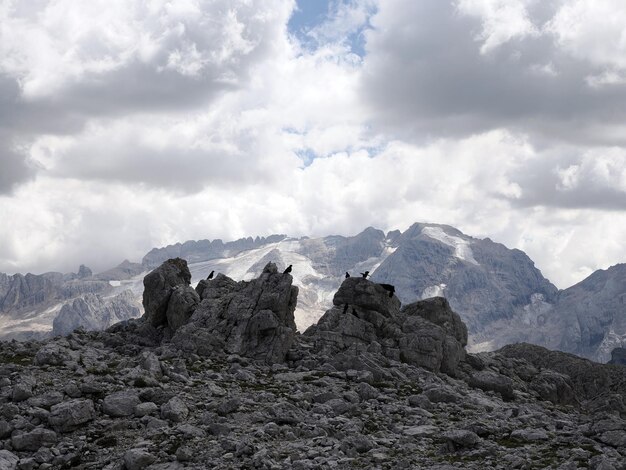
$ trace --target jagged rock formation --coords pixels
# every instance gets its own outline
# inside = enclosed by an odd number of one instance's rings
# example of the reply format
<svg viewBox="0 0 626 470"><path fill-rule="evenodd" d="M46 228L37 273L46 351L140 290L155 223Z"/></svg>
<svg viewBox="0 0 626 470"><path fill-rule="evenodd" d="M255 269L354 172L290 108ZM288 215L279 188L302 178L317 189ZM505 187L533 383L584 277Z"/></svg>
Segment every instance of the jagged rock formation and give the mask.
<svg viewBox="0 0 626 470"><path fill-rule="evenodd" d="M388 291L381 286L366 279L353 277L345 280L333 299L334 307L325 313L316 325L309 328L304 334L313 341L315 351L333 358L334 361L341 360L347 356L357 356L366 352L378 352L388 359L405 362L432 370L455 374L460 361L464 356L464 347L467 342L467 330L456 313L452 312L446 300L441 298L436 298L407 305L401 310L399 301L396 296L389 297Z"/></svg>
<svg viewBox="0 0 626 470"><path fill-rule="evenodd" d="M0 468L18 469L78 468L115 470L205 468L310 469L314 468L453 469L561 468L626 469L626 410L623 406L625 367L599 364L528 345L513 345L495 353L462 354L452 378L428 361L402 361L389 351L405 337L435 330L462 349L468 331L443 298L436 298L401 307L398 299L373 282L359 278L345 281L335 297L337 305L326 313L322 323L302 336L293 334L286 356L257 355L257 351L244 349L253 358L209 348L201 355L186 346L186 328L201 322L224 341L249 335L242 344L262 344L268 333L253 318L265 311L293 326L293 306L297 292L289 275L279 274L273 264L256 280L237 283L222 275L197 286L201 300L186 324L179 327L170 342L168 315L153 327L154 315L123 322L103 332L76 331L67 337L40 342L0 342ZM150 278L151 297L158 298L157 283L170 295L168 307L177 290L188 288L184 263L172 261ZM417 340L415 350L406 344L407 353L432 357ZM361 339L366 332L376 340L365 350ZM352 302L344 315L343 302Z"/></svg>
<svg viewBox="0 0 626 470"><path fill-rule="evenodd" d="M172 340L176 344L183 349L203 355L224 351L272 363L282 362L294 339L296 328L293 315L297 301L298 288L292 285L292 276L279 273L275 264L269 263L259 278L249 282L243 281L238 283L220 273L215 279L202 281L198 284L197 291L202 301L193 313L188 322L177 331Z"/></svg>
<svg viewBox="0 0 626 470"><path fill-rule="evenodd" d="M64 305L58 315L54 320L52 334L53 336L66 335L78 328L89 330L103 330L121 321L139 317L141 313L134 300L134 295L129 290L110 298L104 298L97 294L87 294Z"/></svg>
<svg viewBox="0 0 626 470"><path fill-rule="evenodd" d="M180 306L184 303L188 290L194 291L190 286L191 276L186 261L180 258L175 258L167 261L144 277L144 292L143 296L144 318L147 323L155 327L168 326L173 329L179 323L178 318ZM173 305L170 307L170 300Z"/></svg>
<svg viewBox="0 0 626 470"><path fill-rule="evenodd" d="M511 250L500 244L487 239L482 240L469 237L452 227L432 224L414 224L397 238L398 249L388 257L372 275L372 281L394 284L403 303L438 295L447 297L453 309L460 312L471 333L479 333L494 321L515 316L525 306L530 304L532 294L539 294L547 301L553 300L558 289L544 278L527 255L519 250Z"/></svg>
<svg viewBox="0 0 626 470"><path fill-rule="evenodd" d="M131 288L139 299L143 291L143 272L153 269L172 256L186 256L190 263L187 267L197 280L214 270L238 281L258 278L267 262L274 262L280 272L289 264L293 265L293 282L299 289L298 306L294 315L301 332L314 323L332 304L333 295L340 286L346 271L358 276L359 272L370 271L374 282L394 285L399 299L405 303L437 296L444 296L469 327L469 351L493 350L513 342L529 342L577 354L602 362L608 361L613 348L626 346L626 265L618 265L604 271L598 271L574 287L559 291L544 277L525 254L489 240L472 238L449 226L432 224L415 224L403 233L396 231L386 233L371 227L352 237L336 236L294 239L281 235L230 242L201 240L187 242L153 250L144 257L142 264L126 262L111 270L89 277L86 268L75 274L50 273L40 276L0 275L0 314L4 314L0 336L15 337L21 334L28 336L29 328L37 334L47 333L62 303L89 293L110 295ZM193 295L190 286L181 298L188 309L180 314L184 322L193 308Z"/></svg>
<svg viewBox="0 0 626 470"><path fill-rule="evenodd" d="M211 240L188 241L183 243L179 243L162 248L155 248L145 255L142 261L143 266L150 269L157 267L166 260L179 257L187 260L191 263L201 262L223 257L227 254L233 256L241 252L259 247L268 244L275 243L287 237L284 235L272 235L268 237L243 238L236 241L224 243L221 239Z"/></svg>

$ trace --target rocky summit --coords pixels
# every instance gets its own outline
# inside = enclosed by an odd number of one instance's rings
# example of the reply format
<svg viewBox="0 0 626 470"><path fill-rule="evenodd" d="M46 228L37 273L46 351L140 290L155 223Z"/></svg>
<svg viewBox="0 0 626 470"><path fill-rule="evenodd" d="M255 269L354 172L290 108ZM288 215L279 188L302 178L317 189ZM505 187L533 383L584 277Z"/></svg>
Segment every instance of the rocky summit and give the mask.
<svg viewBox="0 0 626 470"><path fill-rule="evenodd" d="M258 278L237 282L220 273L191 287L191 275L185 259L168 259L144 278L144 317L122 321L101 332L80 330L47 341L0 342L0 469L239 469L454 469L626 469L626 368L618 364L605 365L528 344L509 345L496 352L467 354L467 327L441 296L402 305L391 286L356 277L345 279L334 296L333 305L317 323L300 335L295 329L294 316L298 294L291 275L268 263Z"/></svg>

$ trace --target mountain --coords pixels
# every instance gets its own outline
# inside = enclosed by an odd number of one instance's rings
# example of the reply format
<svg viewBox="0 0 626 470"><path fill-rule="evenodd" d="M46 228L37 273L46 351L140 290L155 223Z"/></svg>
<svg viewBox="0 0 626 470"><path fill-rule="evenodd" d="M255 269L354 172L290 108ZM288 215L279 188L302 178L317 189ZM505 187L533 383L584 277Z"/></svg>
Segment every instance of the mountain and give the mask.
<svg viewBox="0 0 626 470"><path fill-rule="evenodd" d="M472 354L464 350L468 330L444 298L439 297L403 304L382 285L357 276L343 280L318 324L298 335L293 319L299 290L290 274L283 274L273 262L262 267L260 276L244 281L220 274L193 287L187 262L175 257L145 275L144 317L119 323L104 331L78 330L68 336L39 341L0 342L0 382L3 412L0 421L0 469L220 469L472 469L626 469L626 367L602 364L528 344L510 345L496 352Z"/></svg>
<svg viewBox="0 0 626 470"><path fill-rule="evenodd" d="M133 293L135 305L139 305L143 291L143 276L167 259L179 257L188 260L194 286L213 271L237 280L249 280L259 276L267 262L274 262L280 271L293 264L294 283L300 288L294 321L301 332L315 323L332 302L332 297L348 271L353 277L369 270L372 281L394 285L399 299L404 303L436 296L444 296L467 324L469 332L468 347L470 351L494 350L507 344L523 341L554 348L604 362L609 361L611 349L626 345L626 266L618 265L605 271L598 271L577 285L560 291L544 277L525 253L486 239L473 238L448 225L416 223L403 232L395 231L387 233L370 227L355 236L333 236L295 239L282 235L241 239L233 242L218 240L189 241L151 250L143 258L141 263L125 261L113 269L88 277L50 273L39 276L30 275L0 276L0 305L19 305L2 319L1 334L6 337L25 336L30 327L40 335L52 329L52 322L64 303L90 293L112 297L128 289ZM14 324L17 318L20 323L19 330Z"/></svg>
<svg viewBox="0 0 626 470"><path fill-rule="evenodd" d="M138 317L141 312L140 305L131 293L120 296L122 292L100 277L94 276L88 267L81 265L77 273L64 274L55 272L45 273L40 275L30 274L7 275L0 272L0 338L14 339L41 338L51 334L53 322L64 309L68 310L74 301L85 302L91 305L92 316L100 318L108 306L115 304L117 308ZM67 312L61 317L67 322L76 326L97 326L101 329L111 325L104 320L82 324L75 319L69 322ZM119 319L125 319L128 315L123 315ZM99 299L96 303L93 299Z"/></svg>

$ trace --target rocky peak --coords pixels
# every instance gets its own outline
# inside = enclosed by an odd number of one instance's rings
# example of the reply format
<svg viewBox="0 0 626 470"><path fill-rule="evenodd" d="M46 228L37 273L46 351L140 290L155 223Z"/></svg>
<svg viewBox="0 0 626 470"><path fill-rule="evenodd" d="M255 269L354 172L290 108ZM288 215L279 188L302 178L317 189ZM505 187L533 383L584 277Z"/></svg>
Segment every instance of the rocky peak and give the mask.
<svg viewBox="0 0 626 470"><path fill-rule="evenodd" d="M190 285L191 275L185 260L180 258L174 258L166 261L157 268L144 277L144 285L143 304L145 312L143 318L150 324L155 327L167 325L167 317L168 305L174 291L177 287L186 287Z"/></svg>
<svg viewBox="0 0 626 470"><path fill-rule="evenodd" d="M82 264L81 264L78 271L77 276L78 279L82 279L92 277L93 274L91 269L86 266Z"/></svg>
<svg viewBox="0 0 626 470"><path fill-rule="evenodd" d="M348 278L343 283L333 299L334 306L324 314L317 324L307 330L304 335L313 341L315 351L328 356L336 367L354 367L352 359L365 353L379 353L386 358L424 367L433 371L442 371L452 375L456 374L459 363L465 356L464 346L467 342L467 331L459 316L452 311L445 299L431 299L410 304L400 311L401 304L389 285L378 284L363 278Z"/></svg>
<svg viewBox="0 0 626 470"><path fill-rule="evenodd" d="M214 279L201 281L197 288L201 301L186 324L177 331L172 340L183 349L202 355L221 353L239 354L269 363L279 363L284 361L286 354L293 342L296 332L294 313L297 300L298 288L292 285L293 277L289 274L280 273L274 263L268 263L259 277L250 281L236 282L220 273Z"/></svg>

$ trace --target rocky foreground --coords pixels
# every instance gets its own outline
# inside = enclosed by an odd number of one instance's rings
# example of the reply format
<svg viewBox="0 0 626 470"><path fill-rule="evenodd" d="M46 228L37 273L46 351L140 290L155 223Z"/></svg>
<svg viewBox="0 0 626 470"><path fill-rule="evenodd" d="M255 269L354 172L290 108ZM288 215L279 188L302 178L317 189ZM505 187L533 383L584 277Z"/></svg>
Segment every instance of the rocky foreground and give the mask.
<svg viewBox="0 0 626 470"><path fill-rule="evenodd" d="M270 263L258 279L238 283L220 274L191 288L189 271L183 259L168 260L145 278L144 317L115 325L104 332L77 332L45 342L0 342L0 469L113 469L246 468L271 469L356 468L497 468L626 469L626 367L619 365L604 365L527 344L510 345L495 353L466 354L467 328L442 297L402 306L390 288L361 278L347 278L334 297L334 306L303 335L297 334L293 317L298 291L289 274L282 274Z"/></svg>

